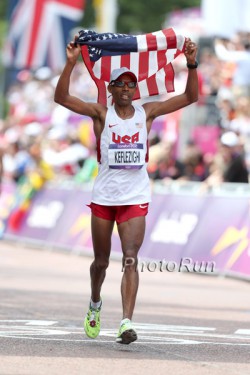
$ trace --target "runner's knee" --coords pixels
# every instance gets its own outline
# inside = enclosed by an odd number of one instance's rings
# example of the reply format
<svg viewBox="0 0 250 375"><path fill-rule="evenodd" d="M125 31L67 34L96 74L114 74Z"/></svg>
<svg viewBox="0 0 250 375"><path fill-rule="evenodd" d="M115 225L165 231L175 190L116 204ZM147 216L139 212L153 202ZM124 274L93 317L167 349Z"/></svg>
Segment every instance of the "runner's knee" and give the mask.
<svg viewBox="0 0 250 375"><path fill-rule="evenodd" d="M137 251L133 250L127 250L123 252L123 269L133 269L137 268L138 259L137 258Z"/></svg>
<svg viewBox="0 0 250 375"><path fill-rule="evenodd" d="M98 271L106 270L108 268L109 264L109 259L97 258L96 258L92 264L92 267L96 269Z"/></svg>

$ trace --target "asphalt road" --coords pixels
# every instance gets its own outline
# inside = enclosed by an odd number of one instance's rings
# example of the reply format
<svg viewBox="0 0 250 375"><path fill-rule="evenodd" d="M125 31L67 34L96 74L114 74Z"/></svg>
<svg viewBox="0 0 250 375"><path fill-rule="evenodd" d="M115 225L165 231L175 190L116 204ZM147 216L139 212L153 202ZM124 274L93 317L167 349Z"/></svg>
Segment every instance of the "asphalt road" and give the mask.
<svg viewBox="0 0 250 375"><path fill-rule="evenodd" d="M115 339L121 317L120 289L121 269L119 261L111 261L102 293L103 302L101 335L95 340L86 338L82 324L89 302L89 266L92 258L66 253L27 248L17 244L13 245L1 241L0 246L0 375L83 375L146 374L204 375L209 374L250 375L250 282L214 276L201 275L188 273L149 271L140 272L140 286L134 318L139 337L138 341L127 346L116 344Z"/></svg>

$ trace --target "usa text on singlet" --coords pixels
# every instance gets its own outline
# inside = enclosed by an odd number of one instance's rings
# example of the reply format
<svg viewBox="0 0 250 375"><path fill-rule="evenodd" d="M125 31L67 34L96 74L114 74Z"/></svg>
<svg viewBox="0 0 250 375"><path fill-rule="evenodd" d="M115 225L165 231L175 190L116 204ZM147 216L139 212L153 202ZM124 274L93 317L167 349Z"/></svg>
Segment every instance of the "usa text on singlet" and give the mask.
<svg viewBox="0 0 250 375"><path fill-rule="evenodd" d="M145 163L145 158L146 152L145 147L143 143L137 143L139 140L139 130L137 132L131 135L123 135L125 136L118 135L114 132L111 132L110 137L110 142L108 150L108 158L109 168L114 169L140 169ZM136 124L139 128L142 124Z"/></svg>

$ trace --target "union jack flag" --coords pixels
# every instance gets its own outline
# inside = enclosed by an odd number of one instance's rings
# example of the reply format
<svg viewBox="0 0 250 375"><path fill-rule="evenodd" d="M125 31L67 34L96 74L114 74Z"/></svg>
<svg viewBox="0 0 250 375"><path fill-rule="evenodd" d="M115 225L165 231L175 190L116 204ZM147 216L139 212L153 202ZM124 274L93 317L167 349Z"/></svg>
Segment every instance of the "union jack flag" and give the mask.
<svg viewBox="0 0 250 375"><path fill-rule="evenodd" d="M75 26L75 22L82 19L85 0L20 0L15 2L16 4L11 13L10 25L4 50L4 64L18 69L30 68L35 69L44 66L48 66L53 70L58 70L62 69L65 63L65 45L67 42L71 28Z"/></svg>
<svg viewBox="0 0 250 375"><path fill-rule="evenodd" d="M174 29L170 28L142 35L135 36L126 34L108 33L99 34L91 30L80 30L76 43L81 45L82 58L88 70L98 89L98 102L107 105L110 101L107 96L107 88L112 70L116 68L126 67L132 70L136 75L138 79L138 86L133 100L174 91L174 70L171 62L181 53L183 53L185 44L185 37L175 33Z"/></svg>

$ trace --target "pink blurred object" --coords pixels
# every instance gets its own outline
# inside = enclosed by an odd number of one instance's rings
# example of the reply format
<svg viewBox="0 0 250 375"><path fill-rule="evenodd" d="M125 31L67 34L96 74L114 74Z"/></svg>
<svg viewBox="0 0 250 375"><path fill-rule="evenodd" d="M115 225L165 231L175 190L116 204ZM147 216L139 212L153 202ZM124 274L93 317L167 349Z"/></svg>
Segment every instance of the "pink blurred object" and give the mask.
<svg viewBox="0 0 250 375"><path fill-rule="evenodd" d="M218 127L216 126L209 126L201 125L194 127L194 128L192 132L192 139L195 143L200 149L203 154L208 154L206 153L214 154L217 152L219 136L220 136L220 131Z"/></svg>

